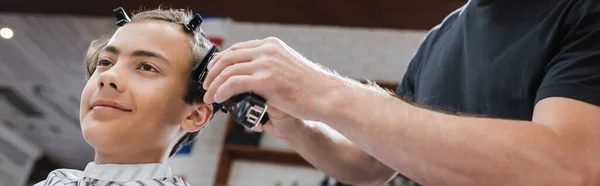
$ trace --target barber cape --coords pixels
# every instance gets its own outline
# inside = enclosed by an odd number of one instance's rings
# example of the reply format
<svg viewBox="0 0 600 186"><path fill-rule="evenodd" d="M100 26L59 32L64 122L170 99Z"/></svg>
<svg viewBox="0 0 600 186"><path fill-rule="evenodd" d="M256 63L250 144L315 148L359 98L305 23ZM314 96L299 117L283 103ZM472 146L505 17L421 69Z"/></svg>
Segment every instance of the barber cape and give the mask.
<svg viewBox="0 0 600 186"><path fill-rule="evenodd" d="M91 161L86 167L84 171L73 170L69 169L58 169L51 172L45 180L33 185L36 186L190 186L181 177L173 176L171 170L168 165L164 164L106 164L98 165Z"/></svg>

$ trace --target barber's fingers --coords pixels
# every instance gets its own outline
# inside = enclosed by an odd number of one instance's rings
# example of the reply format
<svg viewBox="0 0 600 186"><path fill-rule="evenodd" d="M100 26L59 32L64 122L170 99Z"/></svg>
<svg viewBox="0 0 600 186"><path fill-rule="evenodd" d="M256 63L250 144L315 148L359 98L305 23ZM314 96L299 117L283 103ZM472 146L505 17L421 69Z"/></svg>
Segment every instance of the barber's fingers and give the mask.
<svg viewBox="0 0 600 186"><path fill-rule="evenodd" d="M210 69L214 66L215 62L219 60L227 53L233 51L242 49L246 49L255 48L264 43L266 42L262 40L251 40L249 41L248 41L236 43L227 49L221 52L214 57L209 63L207 67L209 69Z"/></svg>
<svg viewBox="0 0 600 186"><path fill-rule="evenodd" d="M253 48L249 49L242 49L233 51L226 53L218 60L214 60L215 64L209 71L208 75L207 75L203 84L203 88L207 89L211 84L217 76L221 74L223 70L229 66L240 63L243 63L251 61L258 55L260 55L257 48Z"/></svg>
<svg viewBox="0 0 600 186"><path fill-rule="evenodd" d="M203 99L205 103L210 103L215 102L214 97L220 87L228 80L233 77L238 76L248 76L253 74L256 68L254 64L245 62L247 63L239 63L228 66L223 69L220 74L217 75L208 87Z"/></svg>
<svg viewBox="0 0 600 186"><path fill-rule="evenodd" d="M236 95L248 92L252 92L253 85L258 82L258 77L250 75L241 75L237 76L234 76L226 80L222 85L218 87L214 97L214 102L221 103L235 95Z"/></svg>

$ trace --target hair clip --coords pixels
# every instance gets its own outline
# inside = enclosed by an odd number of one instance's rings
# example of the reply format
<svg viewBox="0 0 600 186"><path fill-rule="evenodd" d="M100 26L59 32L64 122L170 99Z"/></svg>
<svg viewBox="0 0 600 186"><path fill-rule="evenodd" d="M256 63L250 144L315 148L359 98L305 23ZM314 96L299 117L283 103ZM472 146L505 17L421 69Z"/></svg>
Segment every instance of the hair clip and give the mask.
<svg viewBox="0 0 600 186"><path fill-rule="evenodd" d="M122 7L119 7L113 10L117 19L116 25L121 26L125 24L126 23L130 22L130 19L126 12Z"/></svg>
<svg viewBox="0 0 600 186"><path fill-rule="evenodd" d="M196 31L196 30L200 25L203 21L202 16L201 18L200 14L196 13L197 14L194 14L192 19L187 23L189 24L185 24L184 27L187 32L192 32Z"/></svg>

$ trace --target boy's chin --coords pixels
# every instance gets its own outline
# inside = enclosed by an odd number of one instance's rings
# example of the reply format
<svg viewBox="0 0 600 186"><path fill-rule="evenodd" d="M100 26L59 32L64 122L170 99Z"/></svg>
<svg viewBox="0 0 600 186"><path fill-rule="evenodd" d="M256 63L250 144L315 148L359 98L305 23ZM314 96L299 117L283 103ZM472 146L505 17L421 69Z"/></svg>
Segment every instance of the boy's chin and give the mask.
<svg viewBox="0 0 600 186"><path fill-rule="evenodd" d="M87 127L82 127L83 139L84 137L85 141L97 151L120 151L125 150L128 143L126 138L118 128L113 128L102 126L89 126Z"/></svg>
<svg viewBox="0 0 600 186"><path fill-rule="evenodd" d="M157 150L159 146L152 145L155 142L150 139L141 139L144 137L137 137L136 131L126 131L121 128L115 127L107 127L97 125L93 126L83 127L82 128L83 137L88 144L95 149L96 152L106 155L122 155L132 153L145 152L149 150L153 151L152 149Z"/></svg>

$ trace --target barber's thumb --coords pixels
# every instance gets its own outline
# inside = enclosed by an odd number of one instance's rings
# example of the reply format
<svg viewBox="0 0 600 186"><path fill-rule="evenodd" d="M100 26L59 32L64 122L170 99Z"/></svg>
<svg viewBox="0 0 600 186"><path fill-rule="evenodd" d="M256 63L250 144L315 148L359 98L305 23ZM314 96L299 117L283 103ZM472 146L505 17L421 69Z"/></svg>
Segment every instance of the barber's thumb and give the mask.
<svg viewBox="0 0 600 186"><path fill-rule="evenodd" d="M267 113L269 117L269 123L272 120L279 120L286 119L290 115L286 113L271 105L267 104L268 106Z"/></svg>
<svg viewBox="0 0 600 186"><path fill-rule="evenodd" d="M262 132L264 131L263 124L260 124L258 125L252 129L252 131L257 132ZM264 124L265 125L270 123L270 122L270 121Z"/></svg>

